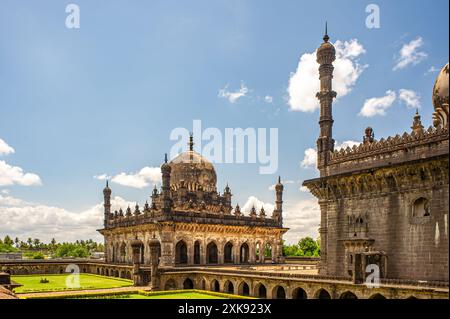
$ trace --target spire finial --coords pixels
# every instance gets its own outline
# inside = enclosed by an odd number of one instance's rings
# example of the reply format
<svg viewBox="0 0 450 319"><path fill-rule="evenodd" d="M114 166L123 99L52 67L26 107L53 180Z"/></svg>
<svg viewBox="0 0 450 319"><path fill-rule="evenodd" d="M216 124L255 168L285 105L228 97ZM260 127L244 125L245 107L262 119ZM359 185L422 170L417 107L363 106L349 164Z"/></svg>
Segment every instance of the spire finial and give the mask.
<svg viewBox="0 0 450 319"><path fill-rule="evenodd" d="M193 141L193 134L194 133L190 132L189 142L188 146L189 144L189 150L192 151L193 151L194 142Z"/></svg>
<svg viewBox="0 0 450 319"><path fill-rule="evenodd" d="M325 33L323 38L324 42L328 42L329 38L327 30L327 20L326 22L325 29Z"/></svg>
<svg viewBox="0 0 450 319"><path fill-rule="evenodd" d="M166 164L168 161L167 153L165 153L165 159L164 160Z"/></svg>
<svg viewBox="0 0 450 319"><path fill-rule="evenodd" d="M106 186L108 189L109 185L108 180L106 180Z"/></svg>
<svg viewBox="0 0 450 319"><path fill-rule="evenodd" d="M281 183L281 176L279 174L278 179L278 183L282 184Z"/></svg>

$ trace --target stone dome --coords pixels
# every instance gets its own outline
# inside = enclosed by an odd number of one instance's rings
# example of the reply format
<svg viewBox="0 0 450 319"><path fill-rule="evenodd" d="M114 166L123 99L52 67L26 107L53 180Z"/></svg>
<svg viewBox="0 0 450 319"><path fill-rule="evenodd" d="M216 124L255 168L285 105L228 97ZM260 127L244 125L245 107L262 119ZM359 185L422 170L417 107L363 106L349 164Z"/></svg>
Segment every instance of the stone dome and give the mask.
<svg viewBox="0 0 450 319"><path fill-rule="evenodd" d="M432 96L432 100L435 111L433 114L433 123L436 127L440 125L445 126L448 124L449 96L449 64L447 63L441 70L438 75L435 82L433 89Z"/></svg>
<svg viewBox="0 0 450 319"><path fill-rule="evenodd" d="M193 191L201 189L206 192L216 191L217 176L213 164L207 159L198 153L192 150L190 150L180 154L170 161L171 173L170 183L173 190L179 189L183 184L188 190Z"/></svg>

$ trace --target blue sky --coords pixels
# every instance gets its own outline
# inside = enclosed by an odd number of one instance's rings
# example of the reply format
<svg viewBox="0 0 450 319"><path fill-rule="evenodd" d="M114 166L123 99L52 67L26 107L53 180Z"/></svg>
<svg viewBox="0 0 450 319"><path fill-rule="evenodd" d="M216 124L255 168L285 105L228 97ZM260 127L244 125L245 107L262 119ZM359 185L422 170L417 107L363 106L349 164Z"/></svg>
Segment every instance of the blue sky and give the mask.
<svg viewBox="0 0 450 319"><path fill-rule="evenodd" d="M65 25L67 1L6 1L0 3L0 139L15 150L0 157L8 165L39 176L41 184L28 186L15 182L1 184L0 214L24 214L37 205L60 209L72 217L101 203L104 182L92 177L101 174L132 174L146 167L158 167L174 142L169 140L170 131L177 127L192 128L193 119L201 119L203 127L229 128L242 127L266 128L275 127L279 129L279 169L275 175L260 175L256 164L216 164L219 191L228 181L234 194L233 203L245 204L251 195L265 203L273 203L275 194L269 188L279 173L286 182L285 204L291 206L288 220L294 230L289 240L308 234L316 235L318 217L316 208L310 210L301 204L312 196L299 190L301 181L318 176L314 168L300 166L308 148L314 148L318 133L318 112L294 111L289 103L289 82L292 73L298 72L299 59L305 54L312 54L321 43L326 19L331 41L356 41L361 51L349 61L361 68L355 81L348 86L348 92L334 103L334 138L338 141L361 141L365 126L373 126L377 138L410 130L415 103L419 103L424 125L431 125L431 91L437 72L448 60L448 1L400 1L126 1L71 1L80 7L80 29L68 29ZM151 185L141 189L112 183L113 194L127 201L143 203L150 194ZM396 100L388 102L384 115L363 116L359 113L368 99L386 97L389 90L396 93ZM10 233L26 237L25 232L40 236L38 221L23 228L18 222L0 226L0 236ZM380 7L380 29L367 29L365 8L372 2ZM393 71L400 58L401 49L412 42L417 44L412 53L413 62ZM233 103L218 95L221 88L234 93L242 85L249 91ZM410 105L400 98L401 89L417 94ZM72 235L97 237L94 225ZM44 225L56 233L63 228ZM309 226L294 225L303 218ZM19 199L21 204L13 204L10 198ZM266 96L273 98L271 104L265 101Z"/></svg>

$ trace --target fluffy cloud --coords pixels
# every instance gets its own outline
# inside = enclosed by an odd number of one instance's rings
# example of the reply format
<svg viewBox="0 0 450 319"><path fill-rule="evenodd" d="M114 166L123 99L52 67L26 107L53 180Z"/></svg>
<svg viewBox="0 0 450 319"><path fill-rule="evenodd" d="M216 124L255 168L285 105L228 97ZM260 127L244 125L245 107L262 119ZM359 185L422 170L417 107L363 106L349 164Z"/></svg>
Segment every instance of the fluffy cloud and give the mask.
<svg viewBox="0 0 450 319"><path fill-rule="evenodd" d="M12 166L8 164L4 161L0 161L0 186L4 186L16 184L25 186L40 185L42 184L41 180L39 176L33 173L24 173L22 168L16 166Z"/></svg>
<svg viewBox="0 0 450 319"><path fill-rule="evenodd" d="M256 197L254 196L250 196L245 204L241 207L241 211L246 213L250 212L253 206L254 206L258 214L261 208L264 207L264 209L267 215L271 215L274 209L274 205L271 203L266 203L260 200Z"/></svg>
<svg viewBox="0 0 450 319"><path fill-rule="evenodd" d="M409 65L415 65L419 63L429 56L424 52L419 50L424 44L422 37L420 36L406 44L403 45L399 53L399 56L397 60L396 64L393 68L394 71L399 69L403 69Z"/></svg>
<svg viewBox="0 0 450 319"><path fill-rule="evenodd" d="M304 157L300 164L300 165L302 168L306 168L315 167L317 162L317 153L316 149L312 148L307 148L304 153Z"/></svg>
<svg viewBox="0 0 450 319"><path fill-rule="evenodd" d="M7 144L4 140L0 138L0 155L6 155L11 154L15 152L14 148L13 148Z"/></svg>
<svg viewBox="0 0 450 319"><path fill-rule="evenodd" d="M303 168L312 168L316 167L317 161L317 153L316 149L312 148L307 148L304 153L304 157L302 161L300 162L300 166ZM351 141L353 140L349 140L341 143L339 142L335 142L335 150L340 150L340 149L349 147L351 148L355 145L359 145L360 143L361 142ZM301 191L308 191L304 188L300 188Z"/></svg>
<svg viewBox="0 0 450 319"><path fill-rule="evenodd" d="M289 184L294 184L295 182L296 181L288 180L283 180L280 182L284 185ZM274 191L275 189L276 184L274 184L270 186L269 187L268 189L271 191Z"/></svg>
<svg viewBox="0 0 450 319"><path fill-rule="evenodd" d="M388 108L392 106L392 105L396 99L396 93L391 90L387 90L385 96L371 98L366 100L359 114L365 117L372 117L376 115L385 115Z"/></svg>
<svg viewBox="0 0 450 319"><path fill-rule="evenodd" d="M223 98L227 98L230 103L234 103L238 101L240 98L245 97L249 90L245 85L246 84L242 83L241 82L240 89L231 93L228 89L229 85L227 84L223 89L219 90L219 92L218 97Z"/></svg>
<svg viewBox="0 0 450 319"><path fill-rule="evenodd" d="M103 180L101 181L106 180L112 178L106 174L102 174L100 175L96 175L95 174L94 179L101 180Z"/></svg>
<svg viewBox="0 0 450 319"><path fill-rule="evenodd" d="M290 109L296 111L311 112L315 110L319 107L319 102L316 97L316 93L320 90L318 64L316 61L316 52L311 53L306 53L302 55L298 64L296 71L290 75L288 90L288 102ZM343 42L339 40L335 42L336 56L336 60L334 63L334 82L333 80L334 89L337 93L337 98L341 98L350 93L356 82L367 65L362 65L358 62L358 58L366 52L363 46L359 43L357 39Z"/></svg>
<svg viewBox="0 0 450 319"><path fill-rule="evenodd" d="M125 186L141 189L150 185L151 184L156 184L160 183L162 179L160 167L143 167L139 172L133 173L128 173L122 172L114 176L108 176L107 174L97 175L94 176L95 179L102 180L110 179L112 183L113 182L120 185Z"/></svg>
<svg viewBox="0 0 450 319"><path fill-rule="evenodd" d="M34 204L9 196L0 196L0 214L2 222L0 225L0 235L4 236L7 234L13 237L18 237L24 240L29 237L38 238L48 243L53 236L59 241L74 241L78 239L91 239L100 241L104 238L95 230L103 226L103 203L99 203L84 211L80 212L73 212L57 207L38 204ZM130 206L134 206L134 203L117 196L111 200L113 210Z"/></svg>
<svg viewBox="0 0 450 319"><path fill-rule="evenodd" d="M418 108L421 106L420 99L420 95L416 92L412 90L402 89L400 89L399 92L398 96L400 100L404 102L408 107L414 108Z"/></svg>
<svg viewBox="0 0 450 319"><path fill-rule="evenodd" d="M266 95L264 98L264 100L265 102L271 104L269 103L273 103L273 97L269 95Z"/></svg>
<svg viewBox="0 0 450 319"><path fill-rule="evenodd" d="M318 231L320 224L320 208L316 199L305 199L292 204L286 204L283 213L283 218L284 226L291 229L283 236L284 240L289 244L297 243L299 239L308 236L316 239L319 235Z"/></svg>

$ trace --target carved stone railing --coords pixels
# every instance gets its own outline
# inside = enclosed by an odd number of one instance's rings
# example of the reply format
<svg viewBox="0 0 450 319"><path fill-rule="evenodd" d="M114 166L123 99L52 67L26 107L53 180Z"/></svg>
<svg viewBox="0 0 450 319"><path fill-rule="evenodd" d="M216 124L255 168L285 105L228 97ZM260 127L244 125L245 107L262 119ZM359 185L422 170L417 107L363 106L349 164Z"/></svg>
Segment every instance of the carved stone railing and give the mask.
<svg viewBox="0 0 450 319"><path fill-rule="evenodd" d="M435 128L430 126L428 130L424 130L422 134L417 134L413 132L409 133L405 132L401 136L397 134L396 136L385 139L383 137L381 140L372 142L362 143L358 145L354 145L352 148L348 147L332 152L330 158L330 165L335 164L360 158L372 156L395 151L428 143L437 142L444 139L448 139L448 128Z"/></svg>

